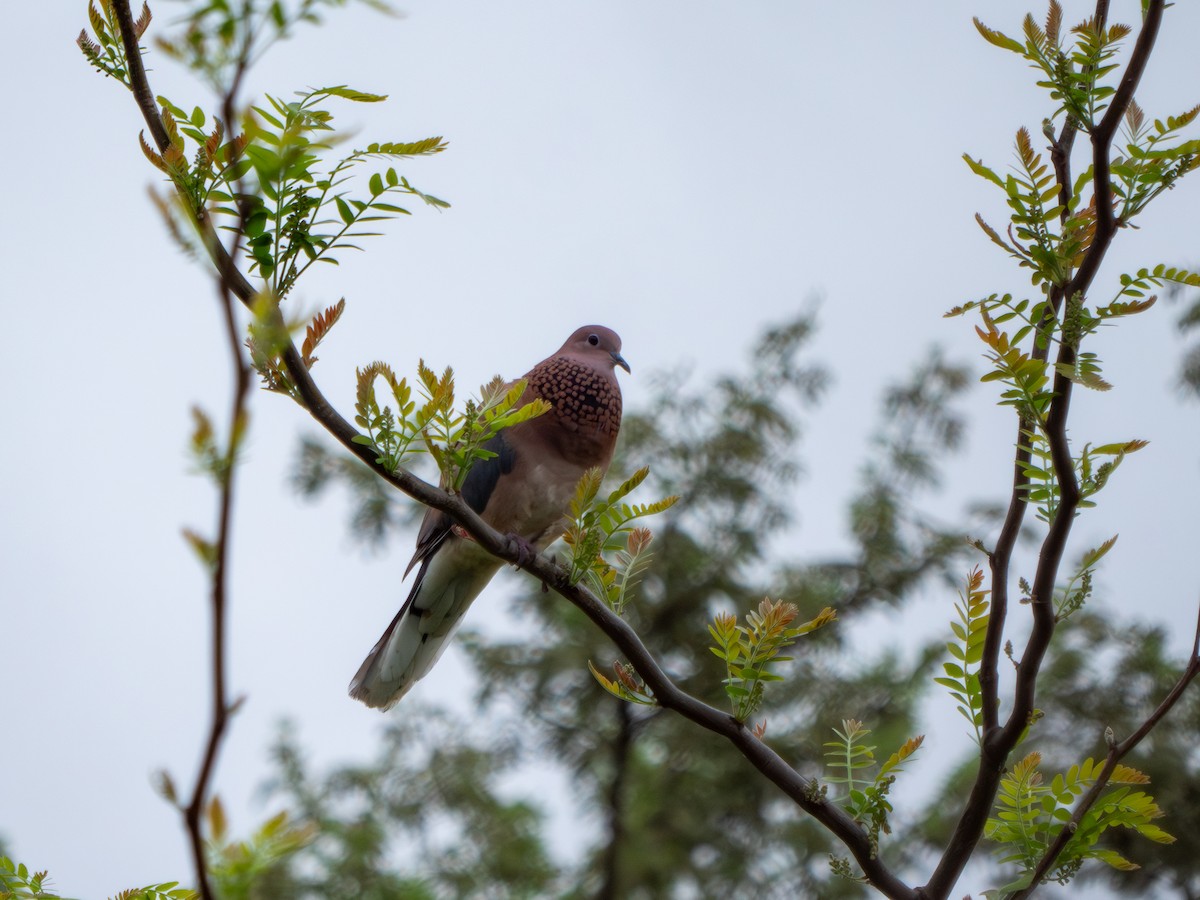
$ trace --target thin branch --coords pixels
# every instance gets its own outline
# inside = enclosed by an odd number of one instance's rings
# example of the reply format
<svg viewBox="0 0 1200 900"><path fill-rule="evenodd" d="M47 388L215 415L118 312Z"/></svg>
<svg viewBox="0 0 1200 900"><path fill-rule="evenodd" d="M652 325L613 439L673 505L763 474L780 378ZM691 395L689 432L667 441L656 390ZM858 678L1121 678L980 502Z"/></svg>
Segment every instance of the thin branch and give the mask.
<svg viewBox="0 0 1200 900"><path fill-rule="evenodd" d="M1029 722L1033 709L1040 665L1054 632L1053 590L1080 497L1066 429L1073 383L1061 371L1075 369L1076 348L1069 335L1062 335L1054 383L1054 395L1047 418L1045 431L1062 500L1042 547L1032 589L1033 629L1018 669L1013 708L1001 742L1010 752ZM1093 131L1093 183L1097 220L1095 237L1079 268L1065 289L1067 306L1063 315L1070 317L1070 304L1084 298L1118 227L1112 215L1112 190L1109 161L1112 137L1133 96L1152 51L1161 22L1164 0L1151 0L1145 20L1118 89L1100 125ZM1099 0L1096 19L1107 9L1107 0Z"/></svg>
<svg viewBox="0 0 1200 900"><path fill-rule="evenodd" d="M1018 423L1013 486L1008 512L994 550L989 555L992 591L992 601L979 675L983 705L983 729L985 736L991 734L998 725L998 660L1007 614L1008 585L1010 574L1011 557L1027 505L1026 494L1029 484L1025 471L1031 456L1023 433L1033 425L1023 421ZM1061 207L1060 221L1064 227L1070 217L1070 205L1073 189L1071 173L1071 155L1079 127L1073 117L1067 116L1057 137L1050 146L1050 155L1059 189L1058 199ZM1038 332L1048 331L1059 315L1065 294L1065 286L1056 284L1050 288L1049 308L1045 309L1039 323ZM1098 29L1106 28L1109 0L1097 0L1093 21ZM1035 342L1032 357L1044 362L1049 356L1050 340Z"/></svg>
<svg viewBox="0 0 1200 900"><path fill-rule="evenodd" d="M226 730L231 709L227 696L225 668L228 554L233 493L239 444L245 428L250 379L250 369L243 355L230 285L225 278L218 278L219 296L234 375L234 393L228 425L226 452L222 473L216 559L212 577L213 640L211 661L212 685L212 709L209 735L200 771L184 815L201 897L205 900L213 900L204 853L201 822L218 753ZM223 98L223 111L230 122L234 99L233 88ZM232 252L236 253L246 224L243 219L235 230Z"/></svg>
<svg viewBox="0 0 1200 900"><path fill-rule="evenodd" d="M215 562L212 574L211 604L213 628L210 663L212 680L212 702L210 727L200 770L184 815L201 897L205 900L213 900L204 854L202 821L217 757L226 729L230 712L225 676L226 662L226 626L228 566L237 446L244 427L250 382L249 369L244 360L238 338L239 331L234 314L232 296L223 281L220 287L226 334L229 340L235 374L233 399L228 423L227 448L221 475L220 500Z"/></svg>
<svg viewBox="0 0 1200 900"><path fill-rule="evenodd" d="M253 297L253 291L236 270L210 226L202 230L208 249L218 248L224 258L218 258L219 291L234 373L233 397L228 425L226 457L221 475L219 511L211 592L211 604L213 628L210 664L212 680L212 701L210 727L200 768L189 802L183 812L200 895L205 900L214 900L204 853L202 820L220 747L227 727L230 712L225 675L228 565L237 445L244 426L250 381L249 368L243 357L233 303L234 292L244 302ZM131 90L156 145L162 152L169 145L169 138L160 117L145 71L128 0L118 0L113 4L127 59ZM223 99L227 126L231 126L234 94L244 72L244 65L239 65L233 86Z"/></svg>
<svg viewBox="0 0 1200 900"><path fill-rule="evenodd" d="M445 512L488 552L533 574L586 614L617 646L664 707L729 740L754 767L843 842L871 884L888 897L915 900L918 895L879 860L866 831L843 810L821 798L815 782L804 777L736 719L686 694L668 677L631 627L584 587L570 584L566 570L540 555L527 563L515 541L488 526L461 498L433 486L402 469L390 474L376 462L376 451L352 441L359 433L330 405L316 385L295 346L289 340L282 353L283 363L309 413L343 446L393 486L423 504ZM206 218L197 218L203 238L224 285L246 305L253 303L256 293L217 238ZM113 0L124 39L129 46L133 32L128 0ZM129 67L135 83L134 97L152 96L142 67ZM138 101L147 123L159 120L156 107ZM150 130L163 150L165 135L160 125Z"/></svg>
<svg viewBox="0 0 1200 900"><path fill-rule="evenodd" d="M1028 504L1027 495L1029 480L1025 473L1032 456L1024 432L1032 427L1031 423L1019 421L1015 446L1013 485L1008 511L995 547L989 556L992 591L989 619L979 673L982 700L983 730L985 736L992 734L998 726L998 661L1007 615L1008 587L1012 554ZM1064 227L1069 218L1072 187L1070 158L1078 130L1076 122L1068 115L1057 138L1051 143L1050 154L1059 188L1060 220ZM1044 309L1037 332L1047 332L1056 320L1062 305L1064 290L1060 284L1051 287L1049 308ZM1035 360L1047 361L1051 341L1041 342L1035 341L1032 355ZM1098 0L1094 20L1099 28L1103 28L1107 20L1107 0Z"/></svg>
<svg viewBox="0 0 1200 900"><path fill-rule="evenodd" d="M168 135L159 114L154 95L148 83L131 9L128 0L119 0L113 4L118 23L127 63L130 89L141 111L153 138L160 151L165 150L170 142Z"/></svg>
<svg viewBox="0 0 1200 900"><path fill-rule="evenodd" d="M1044 539L1033 583L1032 599L1033 627L1018 668L1012 709L1005 725L985 731L976 779L950 840L929 882L917 892L924 898L946 898L980 840L1006 762L1030 722L1035 706L1037 678L1055 629L1053 590L1078 504L1079 490L1066 429L1073 383L1056 368L1053 397L1044 427L1062 497L1055 519ZM1102 121L1092 132L1093 180L1097 219L1094 237L1077 272L1060 292L1056 300L1068 306L1086 295L1118 226L1112 214L1112 192L1109 158L1113 136L1145 69L1161 24L1164 0L1149 0L1149 8L1122 80ZM992 554L993 592L992 616L996 614L996 590L1000 590L1001 612L1006 614L1008 565L1021 513L1015 491L1000 543ZM990 691L993 687L1001 624L989 623L981 672L981 690L986 664ZM1057 363L1074 368L1076 349L1071 340L1062 339ZM985 723L992 724L988 709L995 699L984 693ZM1107 14L1107 0L1097 0L1097 21ZM1056 177L1062 178L1070 170L1056 164ZM1069 184L1059 183L1060 191L1071 188Z"/></svg>
<svg viewBox="0 0 1200 900"><path fill-rule="evenodd" d="M1087 813L1098 799L1106 786L1117 764L1143 740L1171 710L1200 672L1200 608L1198 617L1192 653L1187 665L1169 693L1138 729L1122 742L1111 744L1104 765L1091 788L1078 802L1068 822L1064 824L1045 852L1034 871L1029 887L1015 894L1013 900L1022 900L1031 896L1054 865Z"/></svg>
<svg viewBox="0 0 1200 900"><path fill-rule="evenodd" d="M983 736L987 739L998 727L999 694L998 685L998 662L1007 614L1008 587L1011 558L1028 504L1027 495L1029 480L1025 472L1032 456L1025 433L1028 426L1024 419L1018 422L1012 486L1008 510L994 549L988 554L991 583L991 601L988 624L978 674L982 698Z"/></svg>
<svg viewBox="0 0 1200 900"><path fill-rule="evenodd" d="M1067 297L1085 294L1099 268L1119 224L1114 215L1110 167L1110 149L1113 138L1141 79L1157 38L1165 6L1165 0L1149 0L1142 27L1119 85L1103 118L1092 134L1094 200L1096 212L1096 229L1092 244L1074 277L1067 287Z"/></svg>
<svg viewBox="0 0 1200 900"><path fill-rule="evenodd" d="M742 723L729 714L718 710L684 692L669 678L629 624L619 617L583 586L570 584L565 570L540 555L524 568L574 604L610 638L650 689L660 705L727 739L764 775L798 805L839 838L855 858L870 883L884 895L894 898L917 898L917 893L894 875L873 853L868 837L861 827L840 808L821 799L813 781L802 776ZM517 558L516 547L511 545L498 555L511 562Z"/></svg>

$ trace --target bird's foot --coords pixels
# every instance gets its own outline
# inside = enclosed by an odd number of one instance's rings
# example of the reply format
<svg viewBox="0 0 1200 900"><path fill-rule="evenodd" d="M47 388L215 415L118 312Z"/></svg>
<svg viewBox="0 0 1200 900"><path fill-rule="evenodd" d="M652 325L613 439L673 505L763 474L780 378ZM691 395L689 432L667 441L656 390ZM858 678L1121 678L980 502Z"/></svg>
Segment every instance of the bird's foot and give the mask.
<svg viewBox="0 0 1200 900"><path fill-rule="evenodd" d="M513 533L508 533L507 536L517 556L516 565L519 567L525 567L535 559L539 554L537 548L529 541L520 535Z"/></svg>
<svg viewBox="0 0 1200 900"><path fill-rule="evenodd" d="M510 542L510 546L517 555L517 559L515 563L518 567L523 567L529 564L539 555L539 551L529 540L518 534L510 532L505 535ZM458 524L452 524L451 529L452 534L464 540L475 541L472 536Z"/></svg>

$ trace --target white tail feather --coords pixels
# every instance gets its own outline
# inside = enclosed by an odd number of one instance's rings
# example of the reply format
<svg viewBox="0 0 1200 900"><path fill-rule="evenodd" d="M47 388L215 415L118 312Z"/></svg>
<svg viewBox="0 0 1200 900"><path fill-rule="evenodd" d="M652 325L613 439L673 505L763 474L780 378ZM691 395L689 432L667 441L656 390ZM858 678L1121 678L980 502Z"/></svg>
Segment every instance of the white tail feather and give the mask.
<svg viewBox="0 0 1200 900"><path fill-rule="evenodd" d="M466 611L500 566L500 562L485 553L472 542L453 539L442 546L421 570L412 595L364 661L350 684L350 695L370 707L387 710L402 698L413 685L428 673L444 651Z"/></svg>

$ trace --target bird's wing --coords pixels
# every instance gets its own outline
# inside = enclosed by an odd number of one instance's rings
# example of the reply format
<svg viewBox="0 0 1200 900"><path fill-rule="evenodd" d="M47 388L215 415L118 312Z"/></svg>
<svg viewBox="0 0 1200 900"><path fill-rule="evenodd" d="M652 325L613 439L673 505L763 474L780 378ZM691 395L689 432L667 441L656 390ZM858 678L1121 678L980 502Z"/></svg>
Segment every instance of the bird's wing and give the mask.
<svg viewBox="0 0 1200 900"><path fill-rule="evenodd" d="M469 471L460 492L464 500L472 510L482 515L502 475L510 474L518 456L502 432L484 443L483 448L496 455L476 461ZM414 554L404 573L405 578L418 563L422 563L432 557L451 532L452 520L444 512L428 507L419 530ZM415 587L419 585L424 571L424 567L418 573Z"/></svg>
<svg viewBox="0 0 1200 900"><path fill-rule="evenodd" d="M443 513L428 508L419 532L416 551L408 569L420 563L414 583L403 605L352 679L350 694L368 705L387 710L436 663L466 609L490 579L501 563L471 542L451 537L451 519ZM502 477L512 471L516 455L502 435L496 435L483 446L496 455L476 462L467 475L461 493L468 505L481 515Z"/></svg>

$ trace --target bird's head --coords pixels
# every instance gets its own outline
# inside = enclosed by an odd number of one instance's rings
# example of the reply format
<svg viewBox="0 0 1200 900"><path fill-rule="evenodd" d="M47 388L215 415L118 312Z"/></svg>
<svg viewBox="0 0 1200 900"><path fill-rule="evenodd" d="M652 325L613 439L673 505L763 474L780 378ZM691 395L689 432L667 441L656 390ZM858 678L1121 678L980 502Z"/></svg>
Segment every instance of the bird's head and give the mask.
<svg viewBox="0 0 1200 900"><path fill-rule="evenodd" d="M631 368L621 354L621 339L612 329L598 325L589 325L577 329L568 339L560 350L558 355L568 355L597 366L606 364L610 369L618 366L631 373Z"/></svg>

